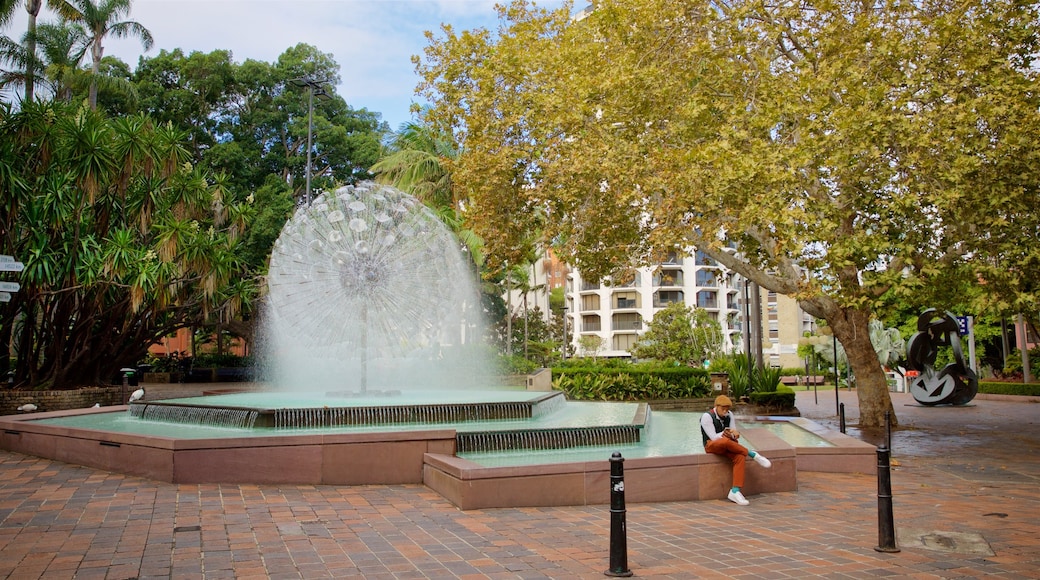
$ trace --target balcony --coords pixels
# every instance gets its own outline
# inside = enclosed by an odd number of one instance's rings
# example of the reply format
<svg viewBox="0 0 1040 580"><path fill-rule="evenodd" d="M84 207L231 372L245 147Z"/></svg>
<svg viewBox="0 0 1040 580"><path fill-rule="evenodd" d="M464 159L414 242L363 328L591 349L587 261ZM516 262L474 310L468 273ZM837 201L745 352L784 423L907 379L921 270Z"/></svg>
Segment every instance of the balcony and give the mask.
<svg viewBox="0 0 1040 580"><path fill-rule="evenodd" d="M615 303L615 309L634 309L638 308L638 302L636 299L624 298L618 298Z"/></svg>
<svg viewBox="0 0 1040 580"><path fill-rule="evenodd" d="M659 291L654 294L653 301L653 306L656 308L663 308L670 304L678 302L683 302L684 298L682 291Z"/></svg>
<svg viewBox="0 0 1040 580"><path fill-rule="evenodd" d="M717 287L717 279L712 271L699 270L696 274L696 285L700 287Z"/></svg>
<svg viewBox="0 0 1040 580"><path fill-rule="evenodd" d="M612 329L615 331L625 331L634 332L642 329L642 318L637 314L623 314L619 315L615 315L612 320Z"/></svg>
<svg viewBox="0 0 1040 580"><path fill-rule="evenodd" d="M659 287L679 287L683 286L683 272L679 270L665 270L653 276L653 285Z"/></svg>

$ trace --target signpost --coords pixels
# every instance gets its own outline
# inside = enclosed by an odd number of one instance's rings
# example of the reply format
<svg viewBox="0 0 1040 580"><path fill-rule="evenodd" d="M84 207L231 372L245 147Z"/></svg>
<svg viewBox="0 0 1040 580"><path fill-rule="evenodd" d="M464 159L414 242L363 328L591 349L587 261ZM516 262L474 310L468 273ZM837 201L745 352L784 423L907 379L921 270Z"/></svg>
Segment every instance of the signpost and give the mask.
<svg viewBox="0 0 1040 580"><path fill-rule="evenodd" d="M977 372L977 365L975 353L974 321L972 316L956 316L958 327L958 331L961 336L968 336L969 352L969 366L972 370Z"/></svg>
<svg viewBox="0 0 1040 580"><path fill-rule="evenodd" d="M15 260L13 256L5 255L0 255L0 272L21 272L24 268L23 263ZM12 292L18 292L20 288L20 284L16 282L10 282L0 281L0 303L10 302Z"/></svg>
<svg viewBox="0 0 1040 580"><path fill-rule="evenodd" d="M15 260L12 256L6 255L0 255L0 272L8 271L13 272L21 272L24 268L24 264Z"/></svg>

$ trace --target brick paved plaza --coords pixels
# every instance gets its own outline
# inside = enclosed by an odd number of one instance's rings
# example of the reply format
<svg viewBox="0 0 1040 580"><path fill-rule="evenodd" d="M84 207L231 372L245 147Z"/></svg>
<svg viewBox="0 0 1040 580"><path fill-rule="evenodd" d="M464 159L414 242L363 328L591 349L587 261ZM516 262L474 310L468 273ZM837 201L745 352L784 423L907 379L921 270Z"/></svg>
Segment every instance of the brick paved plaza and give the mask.
<svg viewBox="0 0 1040 580"><path fill-rule="evenodd" d="M360 486L172 485L0 451L0 577L15 579L248 578L600 578L609 565L609 506L498 509L461 511L424 486ZM878 541L876 476L800 472L798 491L749 497L752 505L742 508L726 501L628 504L628 567L639 578L870 578L879 576L921 578L1040 578L1040 428L1038 403L978 399L964 408L921 408L906 394L893 394L902 427L894 432L893 503L901 553L875 552ZM798 392L798 406L804 415L834 427L834 392ZM855 393L841 392L851 426L856 423ZM849 432L872 442L880 434Z"/></svg>

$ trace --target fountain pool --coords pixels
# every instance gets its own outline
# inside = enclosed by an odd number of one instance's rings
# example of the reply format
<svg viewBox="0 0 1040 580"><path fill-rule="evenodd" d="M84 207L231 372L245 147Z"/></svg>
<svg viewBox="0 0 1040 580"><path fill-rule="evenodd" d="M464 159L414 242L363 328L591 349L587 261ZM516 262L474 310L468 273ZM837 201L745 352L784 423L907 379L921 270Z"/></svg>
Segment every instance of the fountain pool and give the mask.
<svg viewBox="0 0 1040 580"><path fill-rule="evenodd" d="M147 402L142 409L119 407L0 417L0 448L174 483L371 484L425 483L461 508L608 503L609 457L616 450L624 455L629 501L674 501L725 497L730 466L720 457L704 454L697 434L699 413L657 412L641 403L563 402L563 394L504 390L467 393L429 393L399 405L386 397L352 397L340 407L329 406L329 397L320 397L305 407L306 396L261 392L250 411L281 409L289 396L302 424L246 428L146 420L133 415L166 410L207 401L212 409L244 408L242 395L226 395ZM801 418L760 418L744 422L745 442L774 461L768 473L753 465L748 468L747 493L796 490L798 470L874 472L874 447ZM330 417L355 417L366 416L362 424L344 420L328 426ZM795 445L783 440L795 434Z"/></svg>

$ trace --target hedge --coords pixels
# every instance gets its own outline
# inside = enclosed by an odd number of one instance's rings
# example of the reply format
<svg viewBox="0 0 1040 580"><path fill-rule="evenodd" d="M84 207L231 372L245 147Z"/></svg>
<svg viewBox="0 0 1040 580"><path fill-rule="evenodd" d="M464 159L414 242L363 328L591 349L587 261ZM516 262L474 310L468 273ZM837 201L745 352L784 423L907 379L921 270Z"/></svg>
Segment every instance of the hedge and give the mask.
<svg viewBox="0 0 1040 580"><path fill-rule="evenodd" d="M988 394L1018 395L1027 396L1040 396L1040 383L1020 383L979 381L978 392Z"/></svg>
<svg viewBox="0 0 1040 580"><path fill-rule="evenodd" d="M622 367L567 367L553 367L553 387L566 393L569 398L575 400L617 400L621 401L640 400L698 398L710 394L709 373L703 369L691 367L662 367L658 368Z"/></svg>

